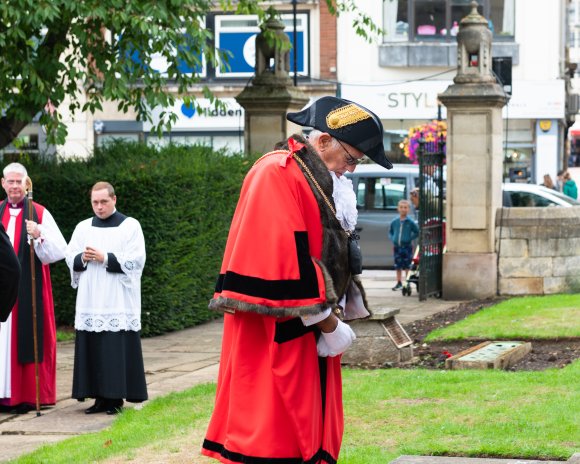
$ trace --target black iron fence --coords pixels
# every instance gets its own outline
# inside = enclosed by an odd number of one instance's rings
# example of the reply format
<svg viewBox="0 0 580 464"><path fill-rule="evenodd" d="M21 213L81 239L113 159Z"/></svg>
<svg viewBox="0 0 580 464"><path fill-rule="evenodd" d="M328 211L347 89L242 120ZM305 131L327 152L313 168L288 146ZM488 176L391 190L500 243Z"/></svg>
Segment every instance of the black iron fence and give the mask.
<svg viewBox="0 0 580 464"><path fill-rule="evenodd" d="M432 141L419 140L418 154L419 162L419 227L420 231L419 240L419 299L424 300L430 296L440 297L442 290L442 270L443 254L445 246L445 220L444 216L445 188L444 174L445 154L445 139L442 135Z"/></svg>

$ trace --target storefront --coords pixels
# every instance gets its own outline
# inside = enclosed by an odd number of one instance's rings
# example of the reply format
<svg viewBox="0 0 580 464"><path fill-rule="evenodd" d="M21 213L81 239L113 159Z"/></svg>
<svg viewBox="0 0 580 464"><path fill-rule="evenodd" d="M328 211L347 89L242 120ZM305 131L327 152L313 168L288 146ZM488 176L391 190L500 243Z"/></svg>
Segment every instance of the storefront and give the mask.
<svg viewBox="0 0 580 464"><path fill-rule="evenodd" d="M514 81L513 92L508 104L503 108L504 126L504 180L540 183L544 174L549 174L554 178L563 163L564 120L565 114L565 89L563 80L551 81ZM383 122L385 133L385 147L389 155L396 161L402 161L402 149L406 133L411 128L433 120L446 118L446 108L438 103L437 94L444 92L453 81L416 81L412 82L386 84L381 86L342 86L341 97L358 102L376 112Z"/></svg>
<svg viewBox="0 0 580 464"><path fill-rule="evenodd" d="M149 144L160 146L170 143L187 145L200 144L211 146L214 150L224 149L231 153L242 152L244 148L244 111L234 98L222 98L219 104L213 103L208 99L198 98L193 105L188 105L182 100L177 100L171 110L178 117L172 125L171 132L164 133L161 137L151 132L152 127L160 122L169 109L165 108L155 108L152 113L153 123L143 123L143 129L144 140Z"/></svg>

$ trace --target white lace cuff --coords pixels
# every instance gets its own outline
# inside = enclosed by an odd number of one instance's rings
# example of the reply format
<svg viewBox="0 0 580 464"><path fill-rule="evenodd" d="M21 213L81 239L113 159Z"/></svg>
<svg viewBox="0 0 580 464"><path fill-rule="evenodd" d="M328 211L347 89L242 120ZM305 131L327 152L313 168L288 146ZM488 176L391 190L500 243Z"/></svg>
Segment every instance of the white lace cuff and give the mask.
<svg viewBox="0 0 580 464"><path fill-rule="evenodd" d="M318 314L306 316L301 316L302 321L304 325L304 326L309 327L325 319L330 315L331 311L330 307Z"/></svg>

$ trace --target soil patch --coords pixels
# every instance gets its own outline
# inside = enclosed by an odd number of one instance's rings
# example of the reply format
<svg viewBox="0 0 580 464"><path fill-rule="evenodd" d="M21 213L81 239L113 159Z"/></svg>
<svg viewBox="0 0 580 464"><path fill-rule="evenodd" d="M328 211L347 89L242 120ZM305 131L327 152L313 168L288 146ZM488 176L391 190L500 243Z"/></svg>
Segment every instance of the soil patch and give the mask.
<svg viewBox="0 0 580 464"><path fill-rule="evenodd" d="M427 318L404 325L405 329L414 342L414 359L413 367L419 367L431 369L443 369L446 358L488 340L470 340L447 342L433 342L425 343L424 339L428 333L438 328L443 327L464 319L471 314L502 301L502 299L489 299L485 300L477 300L463 303L452 309L435 314ZM513 371L520 371L524 370L535 371L544 370L550 368L563 368L580 357L580 339L544 340L527 340L532 343L532 351L519 362L509 369Z"/></svg>

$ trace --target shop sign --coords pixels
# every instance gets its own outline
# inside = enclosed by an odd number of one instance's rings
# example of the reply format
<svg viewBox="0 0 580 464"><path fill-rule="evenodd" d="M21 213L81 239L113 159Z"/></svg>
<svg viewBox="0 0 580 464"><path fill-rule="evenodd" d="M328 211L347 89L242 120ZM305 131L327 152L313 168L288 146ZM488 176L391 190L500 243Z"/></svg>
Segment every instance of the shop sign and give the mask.
<svg viewBox="0 0 580 464"><path fill-rule="evenodd" d="M172 131L192 131L215 130L241 130L244 126L244 113L243 109L234 98L221 98L222 106L217 106L208 99L202 98L197 98L193 105L188 105L183 100L177 99L172 108L167 108L157 107L152 112L153 125L157 125L160 122L163 112L167 113L171 111L177 116L177 120L172 126ZM152 127L152 123L144 123L144 131L150 131Z"/></svg>
<svg viewBox="0 0 580 464"><path fill-rule="evenodd" d="M412 82L380 86L366 86L346 85L341 87L341 97L359 103L373 111L382 119L419 119L423 120L436 119L438 112L438 94L443 92L453 81L432 81L430 82ZM445 107L442 105L442 117L445 118Z"/></svg>
<svg viewBox="0 0 580 464"><path fill-rule="evenodd" d="M551 128L552 124L552 121L550 120L541 120L539 121L539 125L540 129L544 132L548 132Z"/></svg>
<svg viewBox="0 0 580 464"><path fill-rule="evenodd" d="M450 81L416 81L412 82L386 84L381 86L357 85L342 85L341 90L341 97L357 102L373 111L382 119L389 120L423 119L428 120L437 118L438 112L438 95L446 90L454 82ZM548 81L515 81L512 86L513 92L508 104L503 110L503 117L513 119L562 119L565 115L565 89L563 79ZM442 118L446 119L446 108L442 104L441 111Z"/></svg>

